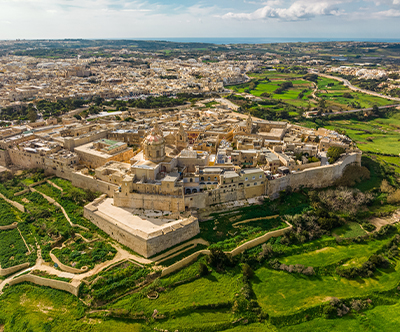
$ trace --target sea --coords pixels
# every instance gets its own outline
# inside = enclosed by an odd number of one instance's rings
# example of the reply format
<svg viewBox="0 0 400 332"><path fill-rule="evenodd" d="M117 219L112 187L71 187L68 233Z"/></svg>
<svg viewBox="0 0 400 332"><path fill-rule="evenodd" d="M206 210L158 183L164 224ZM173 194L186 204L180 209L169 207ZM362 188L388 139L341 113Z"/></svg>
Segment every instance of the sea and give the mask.
<svg viewBox="0 0 400 332"><path fill-rule="evenodd" d="M312 42L321 42L344 41L372 42L400 43L400 38L339 38L303 38L295 37L291 38L251 37L248 38L244 37L227 37L229 38L221 37L215 37L217 38L209 37L199 38L177 37L175 38L167 37L164 38L129 38L135 40L142 40L165 41L177 42L192 43L207 43L223 45L236 44L260 44L281 43Z"/></svg>

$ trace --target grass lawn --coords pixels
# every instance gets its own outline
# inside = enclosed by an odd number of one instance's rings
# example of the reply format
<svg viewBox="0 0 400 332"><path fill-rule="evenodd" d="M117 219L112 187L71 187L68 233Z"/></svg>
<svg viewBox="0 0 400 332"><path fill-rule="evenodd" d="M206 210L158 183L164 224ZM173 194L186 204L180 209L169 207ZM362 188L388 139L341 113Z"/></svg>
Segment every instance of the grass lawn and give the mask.
<svg viewBox="0 0 400 332"><path fill-rule="evenodd" d="M325 247L321 249L305 253L289 256L279 260L287 265L294 264L301 264L307 266L319 267L334 264L345 259L367 257L367 258L377 251L384 245L390 241L390 239L384 239L382 240L375 240L364 243L356 244L356 243L344 246L338 245L337 246Z"/></svg>
<svg viewBox="0 0 400 332"><path fill-rule="evenodd" d="M7 268L31 261L29 256L35 256L33 260L36 258L35 254L27 255L28 250L17 228L12 230L0 231L0 266L3 268Z"/></svg>
<svg viewBox="0 0 400 332"><path fill-rule="evenodd" d="M335 130L338 129L344 130L351 139L356 142L358 147L363 151L376 153L399 154L400 152L400 132L394 126L400 126L400 113L398 112L387 118L381 118L368 121L347 120L331 121L326 128Z"/></svg>
<svg viewBox="0 0 400 332"><path fill-rule="evenodd" d="M232 273L220 274L213 271L210 275L176 287L172 289L169 289L164 292L160 293L157 300L151 300L146 297L142 297L138 294L131 295L124 298L112 305L112 308L118 308L127 309L132 313L138 313L142 311L146 314L152 314L155 308L161 313L172 312L197 305L215 304L233 301L236 293L240 292L243 285L241 273Z"/></svg>
<svg viewBox="0 0 400 332"><path fill-rule="evenodd" d="M144 330L139 324L111 319L102 321L100 320L92 320L84 318L84 306L77 298L68 293L44 287L43 288L27 284L21 284L8 289L1 298L0 313L0 328L4 325L5 331L30 331L37 332L45 331L60 332L69 331L92 332L99 332L114 331L119 332L126 331L139 332Z"/></svg>
<svg viewBox="0 0 400 332"><path fill-rule="evenodd" d="M396 331L399 329L400 319L399 310L400 312L400 303L393 305L379 306L366 311L361 314L352 314L339 319L327 319L321 318L315 319L309 322L305 322L300 324L279 329L279 331L286 332L296 332L301 331L308 332L340 332L344 331L355 332L367 332Z"/></svg>
<svg viewBox="0 0 400 332"><path fill-rule="evenodd" d="M354 238L354 237L366 235L366 231L361 228L359 224L352 222L351 222L333 230L333 234L340 237L345 238Z"/></svg>
<svg viewBox="0 0 400 332"><path fill-rule="evenodd" d="M286 272L272 270L265 268L261 268L256 271L253 284L253 288L260 306L271 315L275 316L293 313L311 306L321 304L327 301L332 297L343 298L368 296L373 292L390 290L397 286L400 280L399 264L397 263L395 270L377 272L373 278L350 280L336 276L319 276L307 277L302 275L290 274Z"/></svg>

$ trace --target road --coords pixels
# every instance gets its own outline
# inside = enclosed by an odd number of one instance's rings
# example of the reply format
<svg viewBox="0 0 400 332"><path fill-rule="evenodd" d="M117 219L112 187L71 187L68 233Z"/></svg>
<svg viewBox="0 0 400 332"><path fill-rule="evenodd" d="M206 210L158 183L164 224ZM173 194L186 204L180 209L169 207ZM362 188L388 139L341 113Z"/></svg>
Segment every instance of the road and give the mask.
<svg viewBox="0 0 400 332"><path fill-rule="evenodd" d="M322 116L330 115L334 114L334 115L338 114L342 114L358 112L363 111L370 111L374 109L372 108L367 108L363 109L358 109L345 111L330 113L323 113ZM381 106L377 108L379 109L385 109L395 107L400 107L400 104L393 104L395 105L391 105Z"/></svg>
<svg viewBox="0 0 400 332"><path fill-rule="evenodd" d="M323 74L314 69L310 69L310 73L323 77L336 80L343 82L345 86L354 91L360 92L378 97L379 97L400 102L400 98L399 98L388 96L378 93L360 88L353 85L347 80L343 78L329 75L325 74Z"/></svg>

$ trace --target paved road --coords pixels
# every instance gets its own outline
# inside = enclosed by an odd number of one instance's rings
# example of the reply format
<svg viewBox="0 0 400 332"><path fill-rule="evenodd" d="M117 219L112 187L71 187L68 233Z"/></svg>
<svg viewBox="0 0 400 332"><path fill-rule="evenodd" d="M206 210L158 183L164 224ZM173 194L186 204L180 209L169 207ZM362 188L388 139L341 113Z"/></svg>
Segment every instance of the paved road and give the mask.
<svg viewBox="0 0 400 332"><path fill-rule="evenodd" d="M342 114L358 112L363 111L369 111L374 109L372 108L367 108L363 109L358 109L345 111L330 113L324 113L322 114L323 116L335 114ZM385 109L395 107L400 107L400 104L393 104L395 105L391 105L381 106L377 108L379 109Z"/></svg>
<svg viewBox="0 0 400 332"><path fill-rule="evenodd" d="M353 85L347 80L343 78L329 75L325 74L323 74L313 69L310 69L310 72L319 76L323 77L337 80L343 82L345 86L349 87L351 90L364 93L375 96L391 100L398 101L400 102L400 98L388 96L378 93L360 88Z"/></svg>

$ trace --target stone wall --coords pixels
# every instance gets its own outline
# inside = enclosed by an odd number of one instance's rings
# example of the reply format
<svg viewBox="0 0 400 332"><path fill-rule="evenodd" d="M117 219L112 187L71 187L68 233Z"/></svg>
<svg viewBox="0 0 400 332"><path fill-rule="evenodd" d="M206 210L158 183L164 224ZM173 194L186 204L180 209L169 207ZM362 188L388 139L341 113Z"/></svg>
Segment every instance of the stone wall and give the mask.
<svg viewBox="0 0 400 332"><path fill-rule="evenodd" d="M76 296L78 296L79 292L79 286L73 286L72 284L65 282L41 277L30 274L26 274L18 277L10 281L9 284L10 286L21 283L26 282L30 282L40 286L45 286L50 287L54 289L62 290L70 293Z"/></svg>
<svg viewBox="0 0 400 332"><path fill-rule="evenodd" d="M150 257L175 245L185 241L195 236L200 232L198 221L196 218L185 220L184 219L180 225L175 225L167 230L161 230L155 233L149 234L142 232L139 230L135 230L136 234L134 234L126 229L116 220L104 214L97 209L96 204L100 202L100 198L92 203L85 206L84 211L84 217L111 236L115 240L147 258Z"/></svg>
<svg viewBox="0 0 400 332"><path fill-rule="evenodd" d="M13 229L17 228L18 224L17 222L12 223L14 224L4 226L0 226L0 231L10 230Z"/></svg>
<svg viewBox="0 0 400 332"><path fill-rule="evenodd" d="M271 239L269 238L282 236L286 231L292 228L292 226L289 226L289 227L282 229L270 232L266 234L255 239L249 241L241 245L230 252L231 256L235 256L243 252L248 249L255 247Z"/></svg>
<svg viewBox="0 0 400 332"><path fill-rule="evenodd" d="M60 262L58 258L52 253L53 249L50 253L50 256L53 262L56 263L61 270L64 271L75 274L79 274L87 271L87 266L82 267L81 269L77 269L66 265ZM54 249L58 249L60 248L56 248Z"/></svg>
<svg viewBox="0 0 400 332"><path fill-rule="evenodd" d="M29 267L30 263L28 262L26 263L25 263L8 268L4 269L3 270L0 266L0 276L6 276L17 272L23 269L25 269Z"/></svg>
<svg viewBox="0 0 400 332"><path fill-rule="evenodd" d="M109 183L96 179L91 176L76 172L72 172L74 173L71 176L71 181L72 185L81 188L88 189L92 191L99 192L106 194L110 197L114 197L114 193L118 188L118 186L114 184Z"/></svg>
<svg viewBox="0 0 400 332"><path fill-rule="evenodd" d="M156 195L140 193L130 193L126 196L124 196L120 193L114 197L114 204L115 206L131 208L137 209L156 210L166 211L177 212L185 211L185 202L183 196Z"/></svg>
<svg viewBox="0 0 400 332"><path fill-rule="evenodd" d="M340 178L346 166L355 163L361 165L361 153L354 152L345 156L335 164L308 169L301 172L291 174L274 180L268 181L266 194L272 198L276 198L279 196L279 192L288 188L295 189L302 187L317 188L331 186L336 179Z"/></svg>
<svg viewBox="0 0 400 332"><path fill-rule="evenodd" d="M64 148L65 148L71 151L74 151L75 147L78 147L82 145L87 144L100 139L108 137L107 136L109 131L107 130L100 130L102 131L91 132L81 137L65 137L64 140Z"/></svg>
<svg viewBox="0 0 400 332"><path fill-rule="evenodd" d="M4 195L0 193L0 198L4 199L6 202L14 206L15 208L24 213L25 211L25 207L21 204L17 202L10 200L4 196Z"/></svg>
<svg viewBox="0 0 400 332"><path fill-rule="evenodd" d="M290 227L270 232L266 234L255 239L249 241L229 252L224 252L229 255L235 256L243 252L248 249L250 249L268 241L270 238L282 236L284 232L292 228L292 226L288 226ZM200 255L209 255L212 253L208 250L203 250L196 252L191 255L172 265L164 269L161 276L165 276L174 272L188 265L197 260Z"/></svg>
<svg viewBox="0 0 400 332"><path fill-rule="evenodd" d="M7 167L8 167L11 162L9 155L7 150L4 150L0 149L0 166Z"/></svg>

